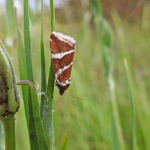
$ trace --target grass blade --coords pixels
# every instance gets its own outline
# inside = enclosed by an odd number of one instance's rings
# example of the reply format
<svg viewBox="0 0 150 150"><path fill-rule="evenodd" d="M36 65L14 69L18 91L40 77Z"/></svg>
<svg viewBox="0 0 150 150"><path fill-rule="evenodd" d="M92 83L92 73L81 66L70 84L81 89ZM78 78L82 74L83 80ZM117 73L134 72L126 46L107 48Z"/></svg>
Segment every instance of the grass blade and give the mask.
<svg viewBox="0 0 150 150"><path fill-rule="evenodd" d="M55 14L54 7L53 0L50 0L50 15L51 19L50 17L51 23L51 32L55 31Z"/></svg>
<svg viewBox="0 0 150 150"><path fill-rule="evenodd" d="M10 46L13 45L13 38L15 31L15 13L13 4L13 0L7 0L6 3L6 10L7 8L6 15L6 29L7 27L6 34L6 41L5 39L6 44Z"/></svg>
<svg viewBox="0 0 150 150"><path fill-rule="evenodd" d="M31 81L25 80L21 81L19 81L18 84L21 85L29 85L28 97L29 109L29 129L30 141L31 149L34 150L48 150L48 146L46 138L44 132L40 115L39 106L36 90L34 85Z"/></svg>
<svg viewBox="0 0 150 150"><path fill-rule="evenodd" d="M18 60L19 68L20 80L26 80L28 79L27 76L26 62L25 57L25 52L23 44L21 35L19 30L18 23L17 25L17 33L18 43L17 41L18 45ZM27 99L28 97L28 93L27 95L28 91L28 87L27 86L23 86L21 87L22 91L23 101L24 102L25 112L27 124L28 127L29 123L29 118L28 120L29 116L28 103Z"/></svg>
<svg viewBox="0 0 150 150"><path fill-rule="evenodd" d="M40 108L41 120L43 117L43 112L44 102L46 95L45 96L46 90L46 75L45 60L45 53L44 46L43 31L43 0L41 0L41 104Z"/></svg>
<svg viewBox="0 0 150 150"><path fill-rule="evenodd" d="M68 131L60 146L59 150L66 150L67 144L69 139L70 131Z"/></svg>
<svg viewBox="0 0 150 150"><path fill-rule="evenodd" d="M55 80L55 78L54 74L52 70L53 70L52 61L51 62L49 73L48 83L46 93L47 100L46 98L44 104L45 106L43 112L44 116L43 114L43 120L42 120L45 133L48 143L49 147L50 150L54 149L53 148L54 139L53 122L53 112L52 108L53 98L54 86L54 82L51 82ZM50 17L51 23L51 32L55 30L55 16L54 9L53 0L50 0L50 13L51 19Z"/></svg>
<svg viewBox="0 0 150 150"><path fill-rule="evenodd" d="M34 84L33 72L32 65L32 61L31 46L30 36L29 23L29 11L28 0L24 0L24 38L25 48L26 60L26 64L27 70L28 80L32 81Z"/></svg>
<svg viewBox="0 0 150 150"><path fill-rule="evenodd" d="M115 92L115 85L113 77L113 65L112 50L112 46L113 36L111 28L107 21L103 18L102 13L101 7L99 1L95 1L89 0L89 2L94 12L95 16L95 23L98 31L98 35L102 51L102 56L103 64L105 71L105 78L107 83L107 87L109 92L110 100L110 110L112 129L111 127L112 132L112 136L113 148L118 150L120 149L124 150L125 148L125 146L122 131L120 123L120 121L117 103ZM102 36L105 35L105 37Z"/></svg>
<svg viewBox="0 0 150 150"><path fill-rule="evenodd" d="M127 81L128 90L130 103L131 104L131 108L132 122L132 138L133 146L133 150L136 150L137 148L136 133L135 118L135 108L133 94L132 89L132 85L131 81L130 74L129 70L128 65L125 59L124 60L125 70Z"/></svg>

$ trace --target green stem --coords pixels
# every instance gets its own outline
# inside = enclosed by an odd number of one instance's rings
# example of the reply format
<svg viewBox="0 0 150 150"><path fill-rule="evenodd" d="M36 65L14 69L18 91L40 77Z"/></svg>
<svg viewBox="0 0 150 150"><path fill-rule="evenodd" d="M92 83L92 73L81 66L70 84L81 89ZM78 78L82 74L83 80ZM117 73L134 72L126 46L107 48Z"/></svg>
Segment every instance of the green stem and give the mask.
<svg viewBox="0 0 150 150"><path fill-rule="evenodd" d="M48 84L46 91L46 96L44 102L44 107L45 105L43 112L43 117L42 119L44 131L48 142L49 150L52 150L53 149L54 139L53 122L53 109L52 111L53 101L54 86L54 82L52 82L56 79L55 78L54 74L52 70L53 70L52 59L51 62L49 75ZM50 17L51 23L51 32L54 31L55 31L55 14L54 9L53 0L50 0L50 11L51 9L50 13L51 19Z"/></svg>
<svg viewBox="0 0 150 150"><path fill-rule="evenodd" d="M49 150L52 150L53 148L54 137L53 124L53 112L52 108L53 100L54 84L55 83L50 81L54 81L55 77L54 78L54 74L51 70L50 72L49 75L49 79L46 95L47 99L44 104L45 106L43 118L43 126L45 133L48 143L49 147ZM52 64L52 62L50 67L53 68Z"/></svg>
<svg viewBox="0 0 150 150"><path fill-rule="evenodd" d="M45 53L44 46L43 31L43 0L41 0L41 93L45 93L46 91L46 74L45 59ZM41 120L43 117L44 102L45 98L46 100L45 96L47 95L43 94L41 96L41 103L40 110Z"/></svg>
<svg viewBox="0 0 150 150"><path fill-rule="evenodd" d="M15 122L14 115L11 115L6 118L1 119L1 120L3 127L4 132L5 144L5 150L15 150Z"/></svg>

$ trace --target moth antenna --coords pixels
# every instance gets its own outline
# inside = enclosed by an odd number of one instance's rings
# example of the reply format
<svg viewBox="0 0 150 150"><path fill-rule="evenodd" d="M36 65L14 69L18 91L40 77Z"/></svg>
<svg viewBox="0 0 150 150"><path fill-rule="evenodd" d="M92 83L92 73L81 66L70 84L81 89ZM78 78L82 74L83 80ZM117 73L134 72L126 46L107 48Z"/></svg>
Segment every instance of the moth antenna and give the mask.
<svg viewBox="0 0 150 150"><path fill-rule="evenodd" d="M67 95L66 95L76 107L77 107L77 106L71 98Z"/></svg>
<svg viewBox="0 0 150 150"><path fill-rule="evenodd" d="M66 94L72 97L84 100L87 100L79 97L78 97L71 95L66 92L65 91Z"/></svg>

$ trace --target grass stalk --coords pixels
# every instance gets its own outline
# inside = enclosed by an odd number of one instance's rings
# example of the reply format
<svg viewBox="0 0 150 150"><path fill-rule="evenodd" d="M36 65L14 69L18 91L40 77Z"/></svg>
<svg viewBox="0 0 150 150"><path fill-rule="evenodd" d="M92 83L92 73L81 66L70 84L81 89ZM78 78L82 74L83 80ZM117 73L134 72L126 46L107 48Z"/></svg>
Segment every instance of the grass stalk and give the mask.
<svg viewBox="0 0 150 150"><path fill-rule="evenodd" d="M14 9L13 0L9 1L11 0L7 0L6 3L6 10L7 8L6 15L6 30L7 28L6 33L6 41L5 39L6 44L10 46L13 45L13 38L15 31L15 13Z"/></svg>
<svg viewBox="0 0 150 150"><path fill-rule="evenodd" d="M29 9L28 0L24 0L24 38L25 48L26 60L26 64L27 70L28 80L29 80L34 83L33 72L32 65L32 61L31 46L30 36L29 21Z"/></svg>
<svg viewBox="0 0 150 150"><path fill-rule="evenodd" d="M28 95L29 112L29 131L30 141L31 149L34 150L39 150L43 149L44 150L48 150L48 146L45 134L44 135L44 131L40 115L39 106L39 104L36 91L35 86L32 82L27 80L22 80L24 81L19 81L18 84L21 85L27 85L29 86Z"/></svg>
<svg viewBox="0 0 150 150"><path fill-rule="evenodd" d="M132 121L132 138L133 146L133 150L137 150L137 144L136 137L136 133L135 118L135 108L133 94L132 90L132 86L130 74L129 70L128 65L125 59L124 60L125 70L127 81L128 90L130 103L131 107L131 111Z"/></svg>
<svg viewBox="0 0 150 150"><path fill-rule="evenodd" d="M115 92L114 81L112 76L110 76L108 80L109 80L108 83L108 89L110 97L110 109L111 117L112 129L111 127L112 132L113 146L114 149L116 150L125 149L125 147L122 133L122 129L120 124L120 120L119 116L117 103L116 98Z"/></svg>
<svg viewBox="0 0 150 150"><path fill-rule="evenodd" d="M105 71L105 78L107 83L107 87L109 92L110 102L110 109L112 128L112 135L113 147L118 150L120 149L124 150L125 148L125 147L122 130L121 128L119 114L118 109L117 102L115 94L115 84L113 78L113 67L112 48L112 33L111 28L107 21L103 18L102 13L101 7L99 2L97 1L95 1L89 0L90 4L92 7L94 11L95 15L95 23L97 28L98 34L99 39L102 51L102 56L103 64ZM105 32L105 38L104 40L103 35Z"/></svg>
<svg viewBox="0 0 150 150"><path fill-rule="evenodd" d="M53 68L52 61L51 62L49 74L48 83L46 91L46 98L44 102L43 118L42 120L45 133L46 137L48 142L49 148L51 150L53 149L54 139L53 122L53 108L52 110L53 102L53 98L54 86L54 82L51 82L55 80L55 77L53 71L52 72ZM51 24L51 32L54 31L55 31L55 16L54 9L53 0L50 0L50 14L51 18L50 16Z"/></svg>
<svg viewBox="0 0 150 150"><path fill-rule="evenodd" d="M41 101L40 110L41 120L43 117L44 101L46 98L46 75L45 60L45 53L44 46L43 31L43 0L41 0Z"/></svg>
<svg viewBox="0 0 150 150"><path fill-rule="evenodd" d="M18 60L19 68L20 80L26 80L28 79L27 76L26 59L25 56L25 52L23 44L22 39L19 28L18 23L17 24L17 35L18 43L17 41L18 47ZM25 111L26 120L27 122L27 127L29 123L29 113L28 102L27 98L28 100L28 87L26 86L21 86L23 99Z"/></svg>
<svg viewBox="0 0 150 150"><path fill-rule="evenodd" d="M5 144L5 149L8 150L15 150L15 122L14 115L10 115L6 118L2 118L1 120L4 132Z"/></svg>

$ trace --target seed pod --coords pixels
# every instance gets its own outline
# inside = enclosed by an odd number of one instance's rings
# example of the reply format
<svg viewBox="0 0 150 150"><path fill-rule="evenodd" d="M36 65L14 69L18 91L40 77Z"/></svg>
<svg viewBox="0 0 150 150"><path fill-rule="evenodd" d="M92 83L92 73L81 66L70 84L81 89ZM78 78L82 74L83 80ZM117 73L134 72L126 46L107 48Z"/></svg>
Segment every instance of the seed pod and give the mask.
<svg viewBox="0 0 150 150"><path fill-rule="evenodd" d="M20 105L20 99L16 83L16 80L12 63L10 58L7 52L4 47L3 45L1 48L0 46L0 120L2 117L6 117L8 116L16 113L17 112Z"/></svg>

